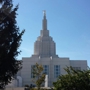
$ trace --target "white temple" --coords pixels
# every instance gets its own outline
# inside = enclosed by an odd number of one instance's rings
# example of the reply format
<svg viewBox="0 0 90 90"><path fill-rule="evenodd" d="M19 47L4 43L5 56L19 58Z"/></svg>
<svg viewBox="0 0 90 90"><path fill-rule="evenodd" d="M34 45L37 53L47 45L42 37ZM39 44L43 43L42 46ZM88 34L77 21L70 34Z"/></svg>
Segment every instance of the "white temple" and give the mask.
<svg viewBox="0 0 90 90"><path fill-rule="evenodd" d="M48 85L47 84L46 82L46 86L49 86L49 87L53 86L53 82L56 81L58 76L62 74L66 74L66 73L63 68L65 68L67 66L72 66L74 69L85 70L87 69L87 61L85 60L71 60L68 58L64 58L60 57L57 55L56 54L56 47L55 42L54 42L52 37L50 36L49 35L49 30L47 30L47 24L46 13L44 10L44 13L42 23L42 30L40 31L40 35L37 39L34 44L34 53L31 57L27 57L23 58L25 57L22 58L23 64L23 69L22 67L21 71L18 72L17 76L21 77L23 79L19 81L18 82L19 85L16 85L20 87L23 86L33 84L32 79L33 77L31 73L31 67L37 63L40 64L42 64L44 68L44 74L45 72L48 76Z"/></svg>

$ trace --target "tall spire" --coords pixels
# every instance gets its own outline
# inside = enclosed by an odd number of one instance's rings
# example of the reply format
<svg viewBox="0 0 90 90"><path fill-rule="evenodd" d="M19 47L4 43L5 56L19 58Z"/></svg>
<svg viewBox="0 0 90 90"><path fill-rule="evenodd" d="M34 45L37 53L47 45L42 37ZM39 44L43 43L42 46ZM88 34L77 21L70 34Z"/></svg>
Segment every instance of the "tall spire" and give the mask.
<svg viewBox="0 0 90 90"><path fill-rule="evenodd" d="M44 17L46 20L46 12L47 11L43 10Z"/></svg>
<svg viewBox="0 0 90 90"><path fill-rule="evenodd" d="M42 26L42 30L40 31L40 35L37 39L37 40L34 45L34 55L42 57L52 57L50 56L55 57L56 57L56 51L55 44L52 37L50 36L49 35L49 30L47 30L47 21L46 16L46 12L44 9L43 14Z"/></svg>
<svg viewBox="0 0 90 90"><path fill-rule="evenodd" d="M47 30L47 22L46 15L46 11L44 9L43 14L44 14L43 17L42 28L43 30Z"/></svg>

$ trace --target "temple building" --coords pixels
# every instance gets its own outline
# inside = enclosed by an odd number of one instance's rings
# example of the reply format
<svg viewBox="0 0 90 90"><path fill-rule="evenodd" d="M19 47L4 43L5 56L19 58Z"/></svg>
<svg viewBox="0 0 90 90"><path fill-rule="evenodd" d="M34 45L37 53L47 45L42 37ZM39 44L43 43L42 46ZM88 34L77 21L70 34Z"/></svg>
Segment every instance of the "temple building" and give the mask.
<svg viewBox="0 0 90 90"><path fill-rule="evenodd" d="M67 66L72 66L74 69L85 70L87 69L87 60L71 60L68 58L64 58L60 57L57 55L56 54L56 43L54 42L52 37L50 36L49 35L49 30L47 28L47 24L46 14L45 10L44 13L42 23L42 30L40 31L40 35L37 39L34 44L34 54L30 57L26 57L24 58L23 56L22 60L23 62L23 66L21 70L22 71L19 71L17 75L23 79L19 81L21 82L17 82L20 83L20 86L23 86L32 84L32 79L33 77L31 71L32 66L36 64L36 63L41 64L43 65L44 69L44 74L45 72L48 76L48 85L49 87L53 86L53 82L56 81L58 76L62 74L66 74L65 70L63 69Z"/></svg>

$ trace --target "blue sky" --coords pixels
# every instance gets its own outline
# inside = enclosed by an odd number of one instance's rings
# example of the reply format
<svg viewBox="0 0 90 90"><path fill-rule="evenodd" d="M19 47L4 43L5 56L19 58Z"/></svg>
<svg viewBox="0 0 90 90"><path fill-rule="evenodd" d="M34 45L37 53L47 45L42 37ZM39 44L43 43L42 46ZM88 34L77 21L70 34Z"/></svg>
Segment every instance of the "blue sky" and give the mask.
<svg viewBox="0 0 90 90"><path fill-rule="evenodd" d="M18 12L17 18L17 22L20 29L20 30L24 29L26 30L24 35L23 36L23 41L20 47L21 53L17 58L21 60L22 57L29 57L33 54L34 48L34 43L39 35L40 35L40 31L42 28L42 21L43 15L42 11L45 10L46 10L46 12L48 23L48 29L50 33L50 36L52 36L54 41L56 42L56 52L59 56L60 57L69 57L71 61L72 60L87 60L88 62L88 66L90 66L90 0L14 0L13 3L15 5L19 4L19 8L17 14Z"/></svg>

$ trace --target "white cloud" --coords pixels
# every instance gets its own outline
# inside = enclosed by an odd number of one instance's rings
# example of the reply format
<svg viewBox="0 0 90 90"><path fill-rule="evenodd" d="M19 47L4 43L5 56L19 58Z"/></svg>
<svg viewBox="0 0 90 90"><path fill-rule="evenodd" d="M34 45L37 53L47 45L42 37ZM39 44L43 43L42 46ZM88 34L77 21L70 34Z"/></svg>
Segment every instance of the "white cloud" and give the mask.
<svg viewBox="0 0 90 90"><path fill-rule="evenodd" d="M21 47L21 50L25 50L24 51L29 53L33 53L32 49L24 47Z"/></svg>

